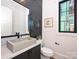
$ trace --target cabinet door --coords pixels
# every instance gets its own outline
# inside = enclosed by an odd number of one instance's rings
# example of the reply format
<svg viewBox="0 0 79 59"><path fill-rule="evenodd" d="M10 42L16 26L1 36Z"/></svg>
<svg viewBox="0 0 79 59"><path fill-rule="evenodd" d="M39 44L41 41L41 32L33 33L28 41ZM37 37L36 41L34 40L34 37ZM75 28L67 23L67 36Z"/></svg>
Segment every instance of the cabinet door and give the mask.
<svg viewBox="0 0 79 59"><path fill-rule="evenodd" d="M25 52L11 59L29 59L29 56L28 51Z"/></svg>
<svg viewBox="0 0 79 59"><path fill-rule="evenodd" d="M40 59L40 45L39 45L35 47L28 51L31 53L29 55L30 59Z"/></svg>
<svg viewBox="0 0 79 59"><path fill-rule="evenodd" d="M11 59L40 59L40 45L39 45L35 47L19 55Z"/></svg>

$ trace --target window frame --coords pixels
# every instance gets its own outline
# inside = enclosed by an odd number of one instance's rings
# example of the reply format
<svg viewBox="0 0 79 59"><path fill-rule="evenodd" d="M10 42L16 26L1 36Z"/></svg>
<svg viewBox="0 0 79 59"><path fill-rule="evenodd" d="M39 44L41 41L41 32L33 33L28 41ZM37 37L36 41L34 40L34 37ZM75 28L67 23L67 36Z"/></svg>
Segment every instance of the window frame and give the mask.
<svg viewBox="0 0 79 59"><path fill-rule="evenodd" d="M60 8L62 3L69 1L70 0L64 0L60 2L59 3L59 25L58 23L59 28L59 32L64 33L77 33L77 0L74 0L74 31L73 32L71 31L61 31L61 21L60 16L61 18L61 12L60 14L61 9Z"/></svg>

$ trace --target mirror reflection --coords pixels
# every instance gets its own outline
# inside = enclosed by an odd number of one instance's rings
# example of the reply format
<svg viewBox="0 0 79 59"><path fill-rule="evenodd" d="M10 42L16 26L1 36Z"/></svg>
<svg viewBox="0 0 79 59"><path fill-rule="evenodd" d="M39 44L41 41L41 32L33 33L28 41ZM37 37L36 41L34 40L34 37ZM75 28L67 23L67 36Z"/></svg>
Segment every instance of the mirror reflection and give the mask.
<svg viewBox="0 0 79 59"><path fill-rule="evenodd" d="M1 15L2 13L1 20L1 36L5 36L9 35L16 34L16 32L20 32L21 34L28 33L29 33L28 30L28 21L29 9L19 4L12 0L1 0Z"/></svg>

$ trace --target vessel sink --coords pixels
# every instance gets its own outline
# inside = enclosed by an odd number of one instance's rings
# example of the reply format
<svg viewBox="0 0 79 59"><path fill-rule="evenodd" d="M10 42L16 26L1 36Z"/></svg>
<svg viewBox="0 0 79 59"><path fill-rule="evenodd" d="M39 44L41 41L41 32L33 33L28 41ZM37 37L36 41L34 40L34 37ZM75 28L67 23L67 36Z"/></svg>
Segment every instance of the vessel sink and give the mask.
<svg viewBox="0 0 79 59"><path fill-rule="evenodd" d="M36 43L36 39L34 38L20 38L22 39L11 40L7 41L7 45L8 49L12 51L12 52L16 52L22 49L27 48L27 47Z"/></svg>

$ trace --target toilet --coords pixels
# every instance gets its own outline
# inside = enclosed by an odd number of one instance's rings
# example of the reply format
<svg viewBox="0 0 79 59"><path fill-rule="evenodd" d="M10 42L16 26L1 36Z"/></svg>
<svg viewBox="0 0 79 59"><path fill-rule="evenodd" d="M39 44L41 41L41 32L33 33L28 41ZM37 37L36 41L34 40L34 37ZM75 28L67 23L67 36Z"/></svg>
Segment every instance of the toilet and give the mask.
<svg viewBox="0 0 79 59"><path fill-rule="evenodd" d="M49 58L53 56L53 50L50 49L46 47L42 47L41 50L41 59L51 59Z"/></svg>

